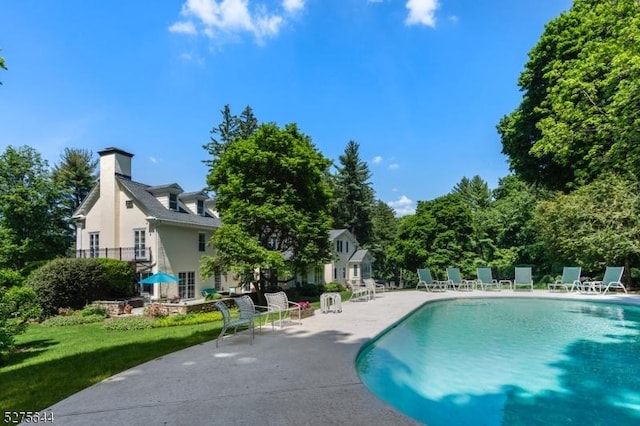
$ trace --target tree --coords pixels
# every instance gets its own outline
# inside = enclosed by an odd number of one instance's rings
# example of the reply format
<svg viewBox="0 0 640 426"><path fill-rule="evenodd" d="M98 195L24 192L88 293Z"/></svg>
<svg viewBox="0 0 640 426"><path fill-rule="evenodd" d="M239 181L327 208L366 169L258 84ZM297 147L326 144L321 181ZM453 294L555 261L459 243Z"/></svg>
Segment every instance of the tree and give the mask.
<svg viewBox="0 0 640 426"><path fill-rule="evenodd" d="M530 52L528 61L518 83L523 93L522 103L510 114L502 118L498 126L502 139L503 151L509 158L511 169L528 183L539 183L551 189L571 190L594 180L604 171L617 167L631 171L640 177L640 56L637 49L640 44L640 3L636 0L603 1L597 0L575 0L571 10L548 23L539 42Z"/></svg>
<svg viewBox="0 0 640 426"><path fill-rule="evenodd" d="M264 272L274 269L282 269L285 259L293 272L324 262L330 254L328 236L331 223L329 208L332 194L327 179L330 162L315 148L309 137L300 132L295 124L289 124L282 130L274 124L262 124L250 137L234 140L214 162L212 172L208 177L208 183L216 192L216 203L223 224L215 233L212 240L217 254L203 261L203 271L210 272L229 268L236 271L247 271L260 270L259 291L263 292L265 287ZM274 273L273 280L278 278Z"/></svg>
<svg viewBox="0 0 640 426"><path fill-rule="evenodd" d="M345 149L344 154L339 157L340 166L335 177L335 200L333 217L334 221L334 228L339 229L346 228L353 234L361 245L367 245L371 237L372 228L371 213L374 202L374 192L370 180L371 174L366 163L359 158L359 144L350 140Z"/></svg>
<svg viewBox="0 0 640 426"><path fill-rule="evenodd" d="M394 210L381 200L378 200L373 207L371 216L372 224L372 230L371 237L368 248L375 260L373 264L373 272L375 277L387 279L397 278L398 269L393 259L389 254L389 250L393 243L397 232L397 220L395 216Z"/></svg>
<svg viewBox="0 0 640 426"><path fill-rule="evenodd" d="M472 239L472 243L475 249L479 264L486 265L495 250L495 246L488 228L488 217L492 201L491 192L487 184L478 174L471 179L463 177L460 182L456 184L452 192L454 194L458 194L468 206L472 214L472 226L473 230Z"/></svg>
<svg viewBox="0 0 640 426"><path fill-rule="evenodd" d="M20 269L31 261L49 259L65 254L71 243L71 233L64 220L65 210L61 204L62 192L52 177L46 161L42 159L39 153L27 145L16 149L10 145L0 157L0 267Z"/></svg>
<svg viewBox="0 0 640 426"><path fill-rule="evenodd" d="M247 105L239 117L232 114L230 106L226 104L221 111L222 117L222 122L210 131L210 142L202 146L209 153L210 157L202 162L209 166L209 175L212 172L215 159L219 158L230 144L239 139L244 139L252 135L258 129L258 122L250 106Z"/></svg>
<svg viewBox="0 0 640 426"><path fill-rule="evenodd" d="M7 70L7 68L5 64L5 60L4 58L0 56L0 68L6 70ZM0 86L2 83L3 82L0 82ZM2 50L1 48L0 51Z"/></svg>
<svg viewBox="0 0 640 426"><path fill-rule="evenodd" d="M61 162L54 167L53 172L53 178L60 187L65 189L65 199L64 204L70 210L69 219L73 212L77 209L95 185L97 181L97 175L96 171L99 160L93 158L93 154L90 150L74 148L65 148L61 157Z"/></svg>
<svg viewBox="0 0 640 426"><path fill-rule="evenodd" d="M547 248L552 251L555 257L566 264L573 263L583 266L584 272L598 272L608 265L624 265L627 271L640 260L640 247L637 243L640 239L640 185L635 177L625 177L609 174L568 194L559 193L550 199L540 203L535 211L535 221L537 229Z"/></svg>

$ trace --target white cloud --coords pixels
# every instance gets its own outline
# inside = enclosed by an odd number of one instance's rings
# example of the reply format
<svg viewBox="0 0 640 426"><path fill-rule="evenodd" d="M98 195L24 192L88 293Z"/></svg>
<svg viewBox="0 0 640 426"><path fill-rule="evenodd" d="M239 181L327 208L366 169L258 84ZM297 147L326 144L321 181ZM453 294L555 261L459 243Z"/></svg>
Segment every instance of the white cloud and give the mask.
<svg viewBox="0 0 640 426"><path fill-rule="evenodd" d="M158 163L158 159L152 156L150 156L149 159L150 162L155 164Z"/></svg>
<svg viewBox="0 0 640 426"><path fill-rule="evenodd" d="M396 216L403 216L415 213L416 203L405 195L401 195L399 199L395 201L392 201L387 203L390 207L394 209Z"/></svg>
<svg viewBox="0 0 640 426"><path fill-rule="evenodd" d="M438 0L408 0L405 7L409 10L409 14L406 20L406 25L423 25L434 28L436 23L435 12L439 5Z"/></svg>
<svg viewBox="0 0 640 426"><path fill-rule="evenodd" d="M283 0L283 7L287 12L292 13L302 10L304 7L304 0Z"/></svg>
<svg viewBox="0 0 640 426"><path fill-rule="evenodd" d="M397 163L393 163L388 166L388 168L391 170L395 170L399 168L401 166Z"/></svg>
<svg viewBox="0 0 640 426"><path fill-rule="evenodd" d="M192 34L199 33L220 43L226 37L234 38L239 35L246 34L252 35L259 44L263 42L265 38L276 36L293 15L303 10L305 4L305 0L282 0L280 7L269 8L262 4L252 7L249 0L186 0L181 9L181 14L184 19L177 22L169 27L170 32Z"/></svg>
<svg viewBox="0 0 640 426"><path fill-rule="evenodd" d="M379 164L383 161L383 157L381 156L375 156L372 160L372 164L376 164L375 165Z"/></svg>
<svg viewBox="0 0 640 426"><path fill-rule="evenodd" d="M195 34L198 32L197 31L193 23L188 21L178 21L169 27L170 32L186 34Z"/></svg>

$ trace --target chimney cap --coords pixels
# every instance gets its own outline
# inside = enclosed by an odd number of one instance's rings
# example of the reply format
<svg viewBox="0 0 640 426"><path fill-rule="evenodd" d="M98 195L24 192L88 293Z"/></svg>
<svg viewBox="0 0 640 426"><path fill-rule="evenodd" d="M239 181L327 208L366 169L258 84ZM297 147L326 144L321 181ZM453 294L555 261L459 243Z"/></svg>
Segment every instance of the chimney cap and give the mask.
<svg viewBox="0 0 640 426"><path fill-rule="evenodd" d="M134 155L130 153L118 148L114 147L109 147L102 150L97 153L101 156L101 157L105 155L112 154L120 154L126 156L130 158Z"/></svg>

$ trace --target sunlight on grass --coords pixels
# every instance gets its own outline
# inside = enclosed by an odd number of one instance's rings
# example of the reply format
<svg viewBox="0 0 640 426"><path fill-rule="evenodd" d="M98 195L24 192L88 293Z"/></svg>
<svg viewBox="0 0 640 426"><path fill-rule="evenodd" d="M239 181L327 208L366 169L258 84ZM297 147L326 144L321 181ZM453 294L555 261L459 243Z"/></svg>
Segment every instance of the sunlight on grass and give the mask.
<svg viewBox="0 0 640 426"><path fill-rule="evenodd" d="M30 325L26 333L17 337L17 350L7 358L6 366L0 368L0 399L4 410L41 410L85 388L127 369L169 353L214 339L218 334L222 323L215 321L210 323L129 331L107 330L99 323L61 327L46 327L39 325Z"/></svg>

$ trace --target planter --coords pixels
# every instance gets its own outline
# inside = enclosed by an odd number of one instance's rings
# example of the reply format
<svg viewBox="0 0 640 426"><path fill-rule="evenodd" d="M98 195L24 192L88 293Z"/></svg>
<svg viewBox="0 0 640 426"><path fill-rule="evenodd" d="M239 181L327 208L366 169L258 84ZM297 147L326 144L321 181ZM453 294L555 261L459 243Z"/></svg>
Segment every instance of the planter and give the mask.
<svg viewBox="0 0 640 426"><path fill-rule="evenodd" d="M301 309L300 312L300 317L301 319L309 317L314 315L314 309L312 308L307 308L305 309Z"/></svg>

